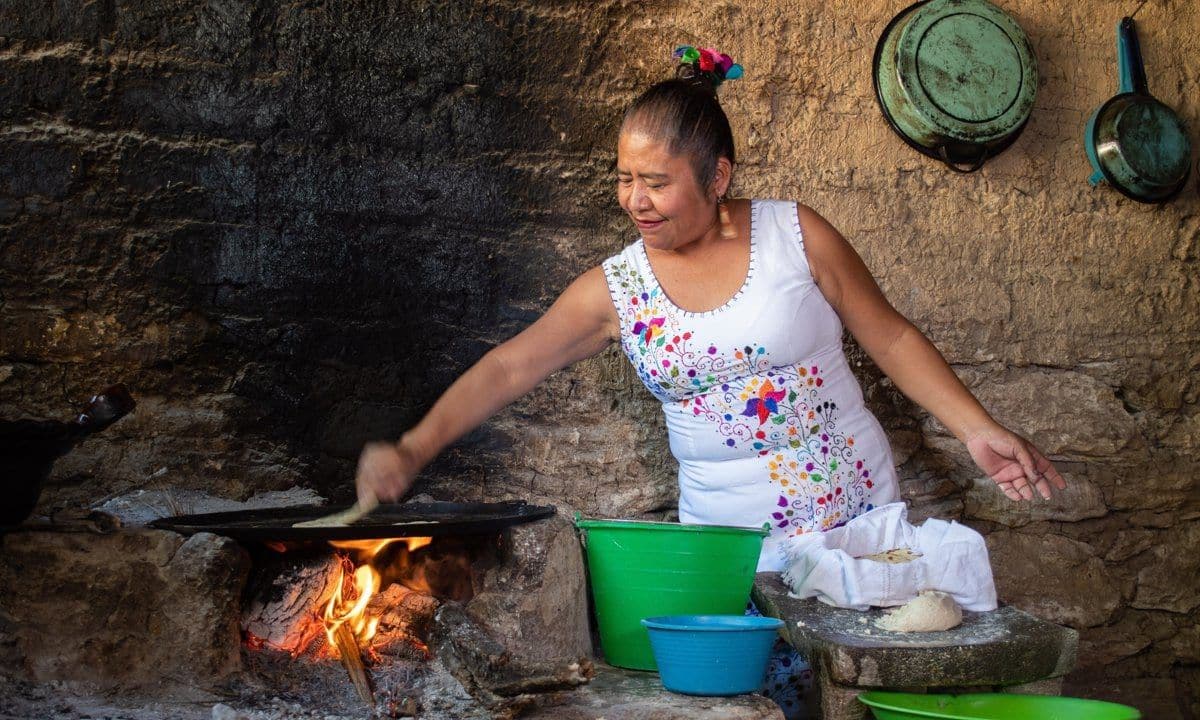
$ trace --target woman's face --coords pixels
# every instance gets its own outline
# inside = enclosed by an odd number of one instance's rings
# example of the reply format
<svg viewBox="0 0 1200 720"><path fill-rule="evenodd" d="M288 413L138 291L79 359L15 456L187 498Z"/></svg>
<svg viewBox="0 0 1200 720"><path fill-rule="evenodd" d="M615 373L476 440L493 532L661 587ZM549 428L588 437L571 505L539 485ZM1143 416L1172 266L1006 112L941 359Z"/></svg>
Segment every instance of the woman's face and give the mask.
<svg viewBox="0 0 1200 720"><path fill-rule="evenodd" d="M647 246L659 250L674 250L698 239L710 231L717 231L716 196L725 190L719 181L705 188L698 182L691 164L685 156L670 154L667 143L635 128L620 133L617 152L618 196L620 205L634 222ZM726 170L718 168L718 177Z"/></svg>

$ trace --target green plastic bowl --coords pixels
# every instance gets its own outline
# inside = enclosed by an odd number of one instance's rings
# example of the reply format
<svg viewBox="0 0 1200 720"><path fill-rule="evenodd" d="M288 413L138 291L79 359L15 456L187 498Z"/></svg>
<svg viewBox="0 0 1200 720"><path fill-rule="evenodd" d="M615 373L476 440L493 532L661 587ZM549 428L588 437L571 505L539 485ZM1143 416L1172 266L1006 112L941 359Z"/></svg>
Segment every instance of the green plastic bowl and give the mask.
<svg viewBox="0 0 1200 720"><path fill-rule="evenodd" d="M1101 701L1064 697L993 693L953 695L900 693L871 691L860 695L858 699L869 706L877 720L914 720L927 719L950 720L1136 720L1142 717L1137 709L1124 705Z"/></svg>
<svg viewBox="0 0 1200 720"><path fill-rule="evenodd" d="M744 615L766 529L617 520L577 520L586 549L590 579L601 643L607 662L619 667L642 670L657 670L648 635L640 620L649 617L683 615Z"/></svg>

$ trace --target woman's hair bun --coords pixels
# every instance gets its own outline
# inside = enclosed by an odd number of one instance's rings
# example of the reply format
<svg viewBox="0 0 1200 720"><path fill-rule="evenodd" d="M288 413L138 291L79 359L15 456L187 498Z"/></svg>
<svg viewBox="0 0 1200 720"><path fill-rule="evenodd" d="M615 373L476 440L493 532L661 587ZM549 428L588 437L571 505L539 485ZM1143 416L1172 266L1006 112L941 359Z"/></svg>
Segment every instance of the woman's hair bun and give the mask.
<svg viewBox="0 0 1200 720"><path fill-rule="evenodd" d="M735 63L731 57L712 48L698 48L688 45L681 45L674 50L673 57L677 59L676 76L681 79L694 81L699 84L705 84L714 90L726 80L734 80L743 76L743 67Z"/></svg>

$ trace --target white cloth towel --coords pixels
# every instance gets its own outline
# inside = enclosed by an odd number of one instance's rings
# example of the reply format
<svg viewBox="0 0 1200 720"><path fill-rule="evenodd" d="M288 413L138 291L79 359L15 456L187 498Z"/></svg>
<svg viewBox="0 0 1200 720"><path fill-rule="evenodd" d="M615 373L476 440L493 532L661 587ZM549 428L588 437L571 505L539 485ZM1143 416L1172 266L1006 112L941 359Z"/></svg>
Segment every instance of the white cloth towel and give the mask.
<svg viewBox="0 0 1200 720"><path fill-rule="evenodd" d="M920 527L907 522L907 509L903 502L894 502L874 509L851 520L845 525L826 532L803 534L789 538L782 549L787 561L782 577L796 597L814 597L833 606L863 610L871 606L885 607L901 605L913 599L921 590L937 590L951 595L960 608L973 611L989 611L997 608L996 592L985 542L979 533L956 522L928 518ZM906 548L921 554L918 558L902 563L878 562L863 557L899 548Z"/></svg>

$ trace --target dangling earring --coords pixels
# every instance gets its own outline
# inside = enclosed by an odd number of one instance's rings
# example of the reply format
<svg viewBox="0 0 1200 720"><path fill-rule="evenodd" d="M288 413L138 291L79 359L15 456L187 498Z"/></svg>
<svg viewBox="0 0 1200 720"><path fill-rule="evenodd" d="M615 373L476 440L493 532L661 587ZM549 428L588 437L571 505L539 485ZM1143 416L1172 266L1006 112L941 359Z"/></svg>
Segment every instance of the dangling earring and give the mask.
<svg viewBox="0 0 1200 720"><path fill-rule="evenodd" d="M732 239L737 236L737 232L731 221L727 207L727 197L721 196L717 198L720 227L720 234L723 239Z"/></svg>

